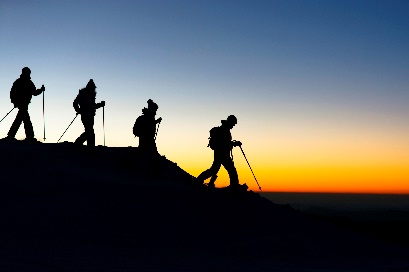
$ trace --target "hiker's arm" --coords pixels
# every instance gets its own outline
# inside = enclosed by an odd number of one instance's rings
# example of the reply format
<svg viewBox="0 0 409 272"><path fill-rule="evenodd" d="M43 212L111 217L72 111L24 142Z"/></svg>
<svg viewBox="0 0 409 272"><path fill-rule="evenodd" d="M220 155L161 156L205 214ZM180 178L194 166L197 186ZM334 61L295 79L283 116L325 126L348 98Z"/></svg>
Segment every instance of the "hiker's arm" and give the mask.
<svg viewBox="0 0 409 272"><path fill-rule="evenodd" d="M100 103L97 103L95 108L97 109L101 107L104 107L105 105L105 101L101 101Z"/></svg>
<svg viewBox="0 0 409 272"><path fill-rule="evenodd" d="M232 141L232 143L233 147L237 146L241 146L243 144L239 141L234 141L236 140Z"/></svg>
<svg viewBox="0 0 409 272"><path fill-rule="evenodd" d="M36 89L35 85L33 83L32 88L32 93L34 96L38 96L40 94L45 91L45 88L43 84L42 87L40 89Z"/></svg>

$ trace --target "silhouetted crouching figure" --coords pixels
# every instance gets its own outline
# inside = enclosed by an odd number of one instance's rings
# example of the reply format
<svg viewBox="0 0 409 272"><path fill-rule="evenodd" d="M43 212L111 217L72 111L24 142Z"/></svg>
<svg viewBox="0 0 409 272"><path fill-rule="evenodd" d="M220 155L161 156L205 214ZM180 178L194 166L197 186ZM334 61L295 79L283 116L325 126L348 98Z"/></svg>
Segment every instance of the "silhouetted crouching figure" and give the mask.
<svg viewBox="0 0 409 272"><path fill-rule="evenodd" d="M210 187L214 187L214 183L216 179L218 171L223 164L228 173L230 178L230 187L238 187L239 185L238 176L237 171L234 165L234 162L231 156L231 152L234 146L241 146L241 142L237 141L232 141L232 137L230 131L237 123L237 119L234 115L230 115L226 120L222 120L222 125L219 127L215 127L210 130L209 147L214 150L214 159L213 163L211 167L200 174L197 178L200 183L204 183L205 180L212 177L208 185Z"/></svg>
<svg viewBox="0 0 409 272"><path fill-rule="evenodd" d="M146 102L148 103L148 107L142 109L142 115L137 118L133 127L133 134L139 138L139 144L138 148L140 152L144 155L153 156L158 155L156 144L156 125L161 122L162 118L155 119L156 113L158 109L158 105L150 99Z"/></svg>
<svg viewBox="0 0 409 272"><path fill-rule="evenodd" d="M24 67L21 74L19 78L14 82L10 92L10 97L11 101L14 105L14 107L19 109L16 117L8 133L7 139L14 139L17 132L22 122L24 122L25 133L27 141L37 141L34 137L34 132L33 128L28 111L28 107L31 101L33 95L36 96L40 94L46 90L43 84L40 89L36 89L35 85L31 80L31 71L28 67Z"/></svg>
<svg viewBox="0 0 409 272"><path fill-rule="evenodd" d="M79 93L73 102L73 106L77 114L81 114L81 119L84 126L85 132L78 137L74 143L77 145L82 145L86 140L87 146L91 148L95 147L95 135L93 125L94 127L94 117L96 113L96 109L105 106L105 100L99 103L95 103L96 95L96 86L91 78L85 88L79 90Z"/></svg>

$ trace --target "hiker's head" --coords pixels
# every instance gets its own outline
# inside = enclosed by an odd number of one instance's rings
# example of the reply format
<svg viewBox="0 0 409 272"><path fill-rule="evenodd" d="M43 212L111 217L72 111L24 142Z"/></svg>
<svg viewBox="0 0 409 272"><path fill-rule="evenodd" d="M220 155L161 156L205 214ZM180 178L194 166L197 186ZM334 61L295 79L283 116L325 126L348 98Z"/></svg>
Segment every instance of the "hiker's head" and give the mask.
<svg viewBox="0 0 409 272"><path fill-rule="evenodd" d="M233 128L237 123L237 118L233 115L229 115L226 121L226 125L230 128Z"/></svg>
<svg viewBox="0 0 409 272"><path fill-rule="evenodd" d="M94 95L96 95L96 86L93 80L94 79L90 79L86 86L86 89L91 93Z"/></svg>
<svg viewBox="0 0 409 272"><path fill-rule="evenodd" d="M22 74L21 72L22 77L29 78L30 78L31 72L31 71L28 67L24 67L22 70Z"/></svg>
<svg viewBox="0 0 409 272"><path fill-rule="evenodd" d="M96 87L95 83L94 83L93 79L90 79L86 86L87 89L95 89Z"/></svg>
<svg viewBox="0 0 409 272"><path fill-rule="evenodd" d="M156 113L157 109L158 109L158 105L150 99L147 101L148 105L148 110L154 113Z"/></svg>

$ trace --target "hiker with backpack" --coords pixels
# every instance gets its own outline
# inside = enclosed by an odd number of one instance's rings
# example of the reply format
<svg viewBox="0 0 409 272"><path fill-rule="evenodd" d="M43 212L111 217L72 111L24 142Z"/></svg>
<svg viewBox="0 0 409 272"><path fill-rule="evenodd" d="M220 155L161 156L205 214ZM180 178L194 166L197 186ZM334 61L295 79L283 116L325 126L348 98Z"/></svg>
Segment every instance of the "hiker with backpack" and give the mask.
<svg viewBox="0 0 409 272"><path fill-rule="evenodd" d="M73 103L73 106L77 114L81 114L81 120L84 126L85 131L75 140L74 144L80 146L86 141L87 143L87 147L91 148L95 147L95 135L93 125L94 127L94 117L96 113L96 109L100 108L105 106L105 100L99 103L95 103L96 97L96 86L93 80L94 79L90 79L85 88L80 89L78 94Z"/></svg>
<svg viewBox="0 0 409 272"><path fill-rule="evenodd" d="M28 107L31 101L33 95L37 96L45 91L44 85L39 89L36 88L34 84L31 80L31 71L28 67L24 67L21 74L19 78L14 82L10 92L10 97L11 101L14 105L14 108L18 108L18 112L16 117L10 129L6 138L10 140L15 140L15 136L22 122L24 123L24 127L26 136L26 141L31 142L38 142L34 137L34 132L33 128L28 111Z"/></svg>
<svg viewBox="0 0 409 272"><path fill-rule="evenodd" d="M135 137L139 137L139 144L138 149L142 154L151 156L152 155L158 155L156 144L157 124L159 125L162 120L162 118L155 119L156 113L158 109L158 105L150 99L146 102L148 103L148 107L142 109L142 115L137 118L134 124L133 129L133 133Z"/></svg>
<svg viewBox="0 0 409 272"><path fill-rule="evenodd" d="M218 127L215 127L210 130L209 146L214 152L214 159L213 163L211 167L200 174L197 178L200 183L204 183L205 180L212 177L210 181L207 185L210 187L215 187L214 183L217 177L217 174L221 166L223 165L227 171L229 175L230 181L230 188L235 188L239 187L238 175L231 154L233 147L237 146L241 146L241 142L237 141L233 141L230 130L237 124L237 119L234 115L230 115L226 120L222 120L222 125Z"/></svg>

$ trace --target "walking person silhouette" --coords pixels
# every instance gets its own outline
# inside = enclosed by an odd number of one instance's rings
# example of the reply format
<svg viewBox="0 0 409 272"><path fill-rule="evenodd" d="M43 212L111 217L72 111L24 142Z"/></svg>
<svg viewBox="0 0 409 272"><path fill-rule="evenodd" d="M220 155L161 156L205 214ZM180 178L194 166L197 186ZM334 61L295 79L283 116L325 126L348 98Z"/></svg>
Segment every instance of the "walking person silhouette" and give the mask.
<svg viewBox="0 0 409 272"><path fill-rule="evenodd" d="M95 103L96 97L96 86L93 80L94 79L90 79L85 88L79 90L79 92L73 103L73 106L77 114L81 114L81 120L84 126L85 131L75 140L74 144L81 146L86 140L87 144L87 147L91 148L95 147L94 119L96 113L96 109L100 108L105 106L105 100L99 103Z"/></svg>
<svg viewBox="0 0 409 272"><path fill-rule="evenodd" d="M239 184L237 171L234 165L234 162L231 156L232 149L236 146L241 146L241 142L237 141L232 141L232 138L230 130L237 124L237 119L234 115L230 115L226 120L222 120L222 125L218 127L215 127L210 130L209 147L214 150L214 159L213 163L210 168L202 172L197 178L200 183L204 183L205 180L212 177L208 185L209 187L213 187L216 185L214 183L217 177L217 174L222 164L229 174L230 182L229 188L238 188Z"/></svg>
<svg viewBox="0 0 409 272"><path fill-rule="evenodd" d="M133 129L133 134L139 138L139 144L138 148L141 153L145 155L151 157L159 154L158 153L156 143L156 125L162 121L162 118L155 119L156 113L158 109L158 105L150 99L146 102L148 103L148 107L142 109L142 115L137 118L134 124Z"/></svg>
<svg viewBox="0 0 409 272"><path fill-rule="evenodd" d="M10 92L10 97L11 101L14 105L14 107L19 109L16 117L8 133L7 139L14 140L17 132L22 122L24 123L24 127L26 136L26 141L31 142L38 142L34 137L34 132L33 128L28 111L28 107L31 101L33 95L37 96L46 90L45 89L44 85L39 89L36 88L34 84L31 80L31 71L28 67L24 67L21 74L19 78L14 82Z"/></svg>

